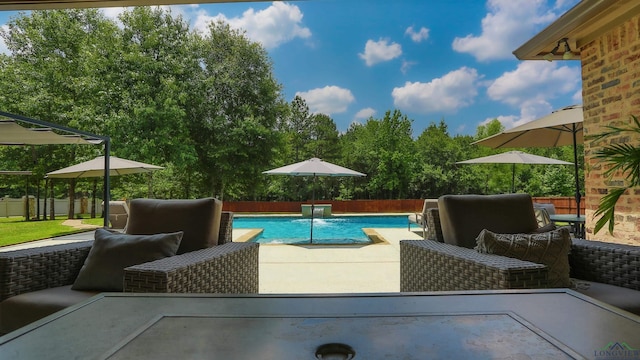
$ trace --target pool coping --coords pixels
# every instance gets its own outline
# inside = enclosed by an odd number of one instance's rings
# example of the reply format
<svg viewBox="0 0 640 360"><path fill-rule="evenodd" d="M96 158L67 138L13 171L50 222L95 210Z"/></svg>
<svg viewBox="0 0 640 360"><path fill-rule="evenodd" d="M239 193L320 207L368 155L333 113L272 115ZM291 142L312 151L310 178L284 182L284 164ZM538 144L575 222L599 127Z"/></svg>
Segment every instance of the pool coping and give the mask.
<svg viewBox="0 0 640 360"><path fill-rule="evenodd" d="M289 244L285 243L260 243L260 246L277 246L282 245L291 246L289 245L298 246L328 246L332 247L336 246L343 247L358 247L376 245L391 245L389 241L387 240L373 228L361 228L365 234L371 241L371 243L364 244L360 243L352 244L333 244L311 243L293 243ZM232 241L234 242L249 242L260 235L265 230L261 228L256 229L242 229L247 232Z"/></svg>

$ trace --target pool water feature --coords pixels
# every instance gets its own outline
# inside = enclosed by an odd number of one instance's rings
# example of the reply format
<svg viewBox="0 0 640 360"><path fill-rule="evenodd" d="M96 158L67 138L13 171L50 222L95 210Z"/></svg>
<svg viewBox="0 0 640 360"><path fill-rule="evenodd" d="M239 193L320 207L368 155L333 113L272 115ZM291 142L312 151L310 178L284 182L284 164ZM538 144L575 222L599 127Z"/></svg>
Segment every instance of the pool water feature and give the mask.
<svg viewBox="0 0 640 360"><path fill-rule="evenodd" d="M340 245L353 244L369 244L373 242L364 231L363 228L407 228L407 215L393 215L389 216L333 216L325 218L313 218L313 244L336 244ZM309 244L310 238L310 218L304 218L297 216L257 216L245 217L235 215L232 226L236 229L263 229L262 233L250 241L268 244Z"/></svg>

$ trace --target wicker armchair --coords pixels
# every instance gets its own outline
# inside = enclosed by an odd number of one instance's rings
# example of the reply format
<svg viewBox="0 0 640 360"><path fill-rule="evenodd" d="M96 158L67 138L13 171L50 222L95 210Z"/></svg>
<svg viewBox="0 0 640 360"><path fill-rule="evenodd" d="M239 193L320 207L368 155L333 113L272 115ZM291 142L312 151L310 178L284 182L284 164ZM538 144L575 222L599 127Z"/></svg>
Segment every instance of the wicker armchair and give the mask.
<svg viewBox="0 0 640 360"><path fill-rule="evenodd" d="M428 240L404 240L400 242L401 252L401 291L406 292L462 290L543 288L547 286L547 271L546 266L534 263L497 255L481 254L474 250ZM579 239L573 239L569 260L572 278L617 286L640 291L640 247Z"/></svg>
<svg viewBox="0 0 640 360"><path fill-rule="evenodd" d="M219 245L189 252L143 264L132 266L125 269L123 287L125 292L212 293L258 293L258 257L259 243L233 243L231 239L233 220L233 212L222 212L219 233ZM93 241L82 242L27 249L0 253L0 301L22 294L45 289L63 288L73 284L90 251ZM6 333L19 327L15 319L6 320L8 316L4 314L4 303L0 302L0 333ZM34 311L30 319L24 319L24 325L52 313L49 309L62 305L58 303L40 312ZM69 293L77 293L78 302L96 293L66 290L65 296Z"/></svg>
<svg viewBox="0 0 640 360"><path fill-rule="evenodd" d="M474 238L485 226L490 229L502 227L512 227L501 231L505 233L529 233L527 229L537 224L530 198L524 194L490 196L468 195L449 195L439 198L439 209L432 209L427 215L431 232L424 241L406 240L400 242L400 290L404 292L546 288L550 286L549 271L545 265L497 255L481 253L472 248ZM640 315L640 247L579 239L572 239L569 261L573 286L577 292ZM500 207L507 207L499 211L494 211Z"/></svg>

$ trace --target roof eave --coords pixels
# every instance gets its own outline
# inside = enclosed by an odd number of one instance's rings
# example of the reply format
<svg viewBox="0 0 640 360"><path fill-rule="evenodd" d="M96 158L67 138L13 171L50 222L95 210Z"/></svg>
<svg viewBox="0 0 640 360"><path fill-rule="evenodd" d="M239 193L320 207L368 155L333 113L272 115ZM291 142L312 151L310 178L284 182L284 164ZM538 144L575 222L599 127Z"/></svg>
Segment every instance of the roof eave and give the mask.
<svg viewBox="0 0 640 360"><path fill-rule="evenodd" d="M559 39L568 38L571 46L575 53L574 59L580 59L579 51L581 46L595 39L595 37L610 29L625 20L640 13L640 2L633 0L583 0L539 33L518 48L513 53L519 60L542 60L544 55L548 53L557 43ZM562 60L562 55L554 56L553 60Z"/></svg>

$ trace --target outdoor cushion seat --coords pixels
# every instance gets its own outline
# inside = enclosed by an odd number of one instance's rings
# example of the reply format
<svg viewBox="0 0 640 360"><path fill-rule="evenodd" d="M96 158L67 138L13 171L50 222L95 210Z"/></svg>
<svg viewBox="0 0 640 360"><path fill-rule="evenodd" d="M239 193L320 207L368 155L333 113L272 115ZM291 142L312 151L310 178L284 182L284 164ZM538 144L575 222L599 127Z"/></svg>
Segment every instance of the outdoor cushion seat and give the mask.
<svg viewBox="0 0 640 360"><path fill-rule="evenodd" d="M29 292L8 298L0 303L0 323L4 334L15 328L16 329L83 301L99 293L98 291L81 291L71 290L71 284L66 286L54 287L36 291Z"/></svg>
<svg viewBox="0 0 640 360"><path fill-rule="evenodd" d="M578 281L577 287L573 289L580 293L608 304L614 305L619 308L635 314L640 315L640 291L633 290L628 288L595 282Z"/></svg>
<svg viewBox="0 0 640 360"><path fill-rule="evenodd" d="M429 240L401 240L400 245L400 288L402 292L484 290L549 288L549 268L545 265L500 255L480 253L472 248ZM570 277L577 284L571 287L577 291L600 301L640 315L640 246L635 246L572 238L568 257ZM472 220L477 214L490 207L476 206L468 206L475 211L465 213L459 204L467 204L471 201L482 202L480 195L456 195L470 197L467 202L462 201L450 206L439 206L438 214L441 220L444 240L461 244L469 244L468 238L462 241L452 239L443 219L448 219L448 223L463 227L468 223L481 227L477 220ZM530 213L523 208L518 211L503 211L492 216L482 215L485 219L490 219L496 224L511 221L522 224L527 228L531 222L537 224L533 210L533 205L529 205L531 209ZM523 198L513 195L515 205L523 207ZM471 237L471 232L458 230L454 233ZM526 220L514 218L515 214L530 217ZM511 196L501 195L502 201ZM455 213L448 211L455 207Z"/></svg>
<svg viewBox="0 0 640 360"><path fill-rule="evenodd" d="M527 194L504 194L502 195L443 195L438 200L439 214L443 237L445 243L472 249L476 246L476 238L482 230L486 229L496 233L510 234L521 233L530 233L539 228L536 220L531 196Z"/></svg>
<svg viewBox="0 0 640 360"><path fill-rule="evenodd" d="M137 225L130 230L143 229L151 231L147 223L161 222L163 232L176 232L187 226L179 244L187 246L185 253L180 253L177 245L178 255L165 257L152 261L127 267L123 270L122 291L127 292L212 293L258 293L258 243L232 243L232 230L233 212L222 212L222 203L215 199L179 200L160 200L136 199L131 201L129 223ZM98 247L99 234L109 231L100 229L96 233L96 240L4 252L0 252L0 333L7 333L94 295L100 291L81 291L71 289L72 285L77 285L78 275L91 257L91 250ZM142 237L158 237L160 234L131 234L114 233L115 237L127 238ZM162 209L154 217L153 208ZM185 239L192 242L185 245Z"/></svg>

